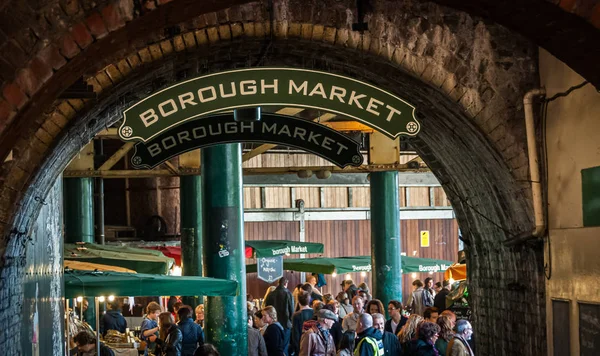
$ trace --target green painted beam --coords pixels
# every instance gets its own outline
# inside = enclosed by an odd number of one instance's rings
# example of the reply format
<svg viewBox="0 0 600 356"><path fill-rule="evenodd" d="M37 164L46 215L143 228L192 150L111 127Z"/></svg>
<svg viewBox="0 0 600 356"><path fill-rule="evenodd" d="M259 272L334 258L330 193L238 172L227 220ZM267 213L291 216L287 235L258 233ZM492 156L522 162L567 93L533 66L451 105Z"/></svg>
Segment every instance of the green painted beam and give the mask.
<svg viewBox="0 0 600 356"><path fill-rule="evenodd" d="M247 353L246 289L245 262L243 232L243 197L241 145L237 143L210 147L202 150L202 174L203 248L204 276L234 280L239 283L239 294L235 297L208 297L205 309L205 331L208 342L215 344L222 355L243 355Z"/></svg>
<svg viewBox="0 0 600 356"><path fill-rule="evenodd" d="M398 172L373 172L370 177L371 223L371 237L373 288L373 293L386 305L392 300L402 301L402 288L400 224L399 205Z"/></svg>
<svg viewBox="0 0 600 356"><path fill-rule="evenodd" d="M65 242L69 243L81 242L94 243L93 193L93 178L66 178L63 180L64 188L64 213L65 235Z"/></svg>
<svg viewBox="0 0 600 356"><path fill-rule="evenodd" d="M182 276L202 276L202 206L201 183L201 176L180 176L180 183L181 231L181 250L182 272ZM183 299L184 304L194 307L201 303L199 296L185 296Z"/></svg>
<svg viewBox="0 0 600 356"><path fill-rule="evenodd" d="M94 202L93 185L94 178L63 178L63 203L65 235L64 243L74 243L79 242L94 243L95 232L94 219L94 211L93 206ZM89 304L84 316L86 320L93 329L95 327L96 310L93 297L87 300Z"/></svg>

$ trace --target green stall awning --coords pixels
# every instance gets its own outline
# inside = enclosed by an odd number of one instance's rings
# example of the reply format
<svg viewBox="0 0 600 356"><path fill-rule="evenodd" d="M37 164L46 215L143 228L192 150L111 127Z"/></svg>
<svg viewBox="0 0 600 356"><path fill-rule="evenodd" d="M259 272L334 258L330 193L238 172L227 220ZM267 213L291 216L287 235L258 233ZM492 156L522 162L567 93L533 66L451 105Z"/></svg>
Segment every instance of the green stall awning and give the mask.
<svg viewBox="0 0 600 356"><path fill-rule="evenodd" d="M310 258L300 259L283 259L283 266L284 270L290 270L304 272L330 274L334 273L371 272L371 256L358 256L356 257L337 257L333 258L329 257ZM401 257L402 273L423 272L443 272L454 263L451 261L403 256ZM247 273L251 273L256 272L256 264L247 265Z"/></svg>
<svg viewBox="0 0 600 356"><path fill-rule="evenodd" d="M167 274L174 263L174 259L165 256L159 251L122 246L102 245L87 243L82 245L78 244L64 244L64 259L69 260L93 263L121 267L133 270L139 273L158 274Z"/></svg>
<svg viewBox="0 0 600 356"><path fill-rule="evenodd" d="M319 253L323 253L324 249L324 245L321 243L316 243L285 240L266 240L250 241L246 240L245 245L254 249L256 253L256 257L270 257L289 254L300 254Z"/></svg>
<svg viewBox="0 0 600 356"><path fill-rule="evenodd" d="M92 297L113 295L118 296L151 296L184 295L225 296L236 296L238 291L238 285L236 281L203 277L153 275L149 274L139 274L112 272L98 272L65 270L64 274L65 292L65 298L75 298L81 296L87 296Z"/></svg>

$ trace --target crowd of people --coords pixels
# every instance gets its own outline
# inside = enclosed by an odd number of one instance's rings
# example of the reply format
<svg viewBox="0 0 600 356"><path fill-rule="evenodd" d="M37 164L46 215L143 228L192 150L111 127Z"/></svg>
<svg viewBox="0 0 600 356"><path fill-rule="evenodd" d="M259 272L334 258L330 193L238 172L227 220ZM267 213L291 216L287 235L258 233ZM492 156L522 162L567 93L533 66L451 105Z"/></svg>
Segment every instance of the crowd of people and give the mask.
<svg viewBox="0 0 600 356"><path fill-rule="evenodd" d="M144 355L169 356L220 356L214 345L205 344L203 331L204 319L204 309L202 304L193 310L190 306L184 305L180 302L173 303L174 312L164 311L158 303L150 302L146 307L146 311L140 329L140 339L145 344ZM104 336L111 330L115 330L121 333L125 333L127 328L127 321L122 314L119 302L115 300L109 305L109 309L103 316L100 322L100 333ZM87 355L90 351L93 355L97 347L95 335L86 330L80 332L73 338L76 348L72 350L72 355ZM101 342L100 349L100 356L115 356L113 351Z"/></svg>
<svg viewBox="0 0 600 356"><path fill-rule="evenodd" d="M366 284L355 285L352 280L346 280L341 284L342 290L335 296L320 293L315 276L308 276L306 283L297 285L291 292L288 286L288 280L284 277L278 280L277 285L269 288L260 309L255 305L252 297L248 295L248 356L255 356L441 356L475 356L469 342L473 331L470 323L465 320L456 320L456 315L446 308L446 299L451 287L448 281L434 284L431 278L415 281L406 307L398 300L389 301L386 308L382 302L372 296ZM204 306L200 305L194 309L177 301L172 305L174 313L164 311L157 302L149 302L140 329L140 338L146 346L144 355L175 356L209 356L220 355L214 346L204 342ZM126 331L127 323L120 311L119 302L113 302L100 323L100 332L104 334L109 330ZM82 331L73 338L77 346L77 355L83 355L96 348L96 339L89 331ZM112 350L102 344L100 348L100 356L113 356ZM389 317L386 321L386 310Z"/></svg>
<svg viewBox="0 0 600 356"><path fill-rule="evenodd" d="M446 281L434 284L431 278L425 279L424 283L417 279L413 283L413 290L405 308L400 301L392 300L387 305L388 318L386 321L384 305L379 299L374 299L366 283L356 286L350 279L342 282L342 290L335 298L329 294L323 295L316 286L316 276L309 276L306 283L298 285L292 292L288 288L288 280L284 277L279 280L277 286L268 289L260 310L249 300L248 305L248 355L253 356L383 356L474 356L470 341L473 332L471 324L466 320L456 320L456 315L446 308L446 297L450 292L451 285Z"/></svg>

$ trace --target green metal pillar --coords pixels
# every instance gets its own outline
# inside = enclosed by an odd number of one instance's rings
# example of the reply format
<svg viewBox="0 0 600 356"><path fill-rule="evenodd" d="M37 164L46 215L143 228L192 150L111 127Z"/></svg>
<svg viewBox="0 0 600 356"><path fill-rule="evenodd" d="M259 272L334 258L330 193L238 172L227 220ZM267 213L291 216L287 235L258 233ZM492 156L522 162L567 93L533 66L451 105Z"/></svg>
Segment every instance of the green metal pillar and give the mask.
<svg viewBox="0 0 600 356"><path fill-rule="evenodd" d="M93 178L64 178L64 212L65 234L65 243L72 243L79 242L94 243L93 195Z"/></svg>
<svg viewBox="0 0 600 356"><path fill-rule="evenodd" d="M394 171L386 172L371 172L370 178L371 222L371 240L373 284L373 294L383 302L385 307L392 300L402 301L401 243L400 234L398 172Z"/></svg>
<svg viewBox="0 0 600 356"><path fill-rule="evenodd" d="M201 176L194 175L180 176L180 195L181 217L181 249L182 275L187 276L202 276L202 213ZM184 304L192 306L194 308L202 302L199 296L185 296L183 299Z"/></svg>
<svg viewBox="0 0 600 356"><path fill-rule="evenodd" d="M246 355L247 349L246 274L243 233L243 210L241 145L237 143L214 146L202 150L202 158L203 240L204 276L234 280L240 284L237 297L208 297L205 309L206 320L205 329L208 342L215 344L222 355Z"/></svg>
<svg viewBox="0 0 600 356"><path fill-rule="evenodd" d="M79 242L94 243L94 216L93 205L94 201L93 186L93 178L63 178L63 194L64 200L63 204L64 214L65 238L65 243L72 243ZM91 327L95 328L96 311L93 297L88 299L89 304L84 316L84 320L88 322Z"/></svg>

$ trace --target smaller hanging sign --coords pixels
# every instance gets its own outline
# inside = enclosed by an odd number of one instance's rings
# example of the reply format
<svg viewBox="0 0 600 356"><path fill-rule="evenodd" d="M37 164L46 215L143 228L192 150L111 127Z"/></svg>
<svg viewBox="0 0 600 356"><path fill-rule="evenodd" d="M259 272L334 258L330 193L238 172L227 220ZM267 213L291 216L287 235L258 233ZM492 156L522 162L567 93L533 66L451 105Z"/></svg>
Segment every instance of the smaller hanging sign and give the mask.
<svg viewBox="0 0 600 356"><path fill-rule="evenodd" d="M146 168L151 169L170 158L192 150L225 143L244 142L270 143L299 148L324 158L336 165L343 168L349 165L359 166L364 162L359 143L345 135L318 123L294 117L274 114L264 113L259 121L236 121L233 114L221 114L208 116L185 122L162 133L147 142L138 142L134 147L134 152L131 161L135 169Z"/></svg>
<svg viewBox="0 0 600 356"><path fill-rule="evenodd" d="M257 269L258 274L258 278L266 282L270 283L274 282L283 276L283 256L273 256L275 257L258 258L257 261L258 268Z"/></svg>
<svg viewBox="0 0 600 356"><path fill-rule="evenodd" d="M420 246L423 247L428 247L430 246L429 231L421 231L420 234Z"/></svg>

